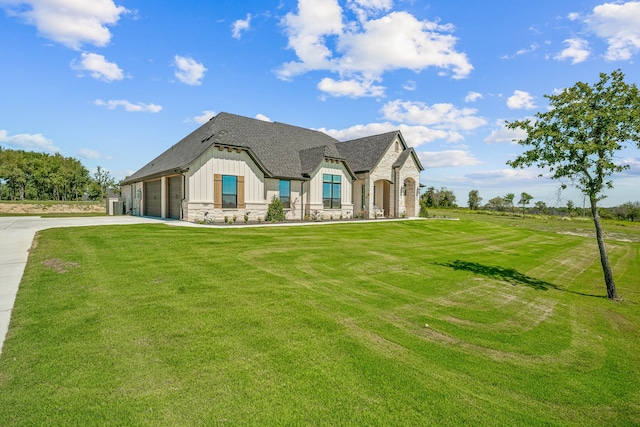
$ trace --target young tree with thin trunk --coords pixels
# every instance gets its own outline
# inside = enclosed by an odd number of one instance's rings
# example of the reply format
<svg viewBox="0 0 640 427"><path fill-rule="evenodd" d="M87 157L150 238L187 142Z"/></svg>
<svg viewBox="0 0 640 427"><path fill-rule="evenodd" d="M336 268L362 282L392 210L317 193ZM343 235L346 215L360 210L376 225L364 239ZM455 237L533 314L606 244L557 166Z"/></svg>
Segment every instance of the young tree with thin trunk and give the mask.
<svg viewBox="0 0 640 427"><path fill-rule="evenodd" d="M511 209L512 217L515 216L514 208L514 204L515 194L513 193L507 193L504 198L505 201L509 208Z"/></svg>
<svg viewBox="0 0 640 427"><path fill-rule="evenodd" d="M522 205L522 208L523 218L525 218L525 206L529 204L529 203L533 198L534 197L525 192L522 192L518 204Z"/></svg>
<svg viewBox="0 0 640 427"><path fill-rule="evenodd" d="M589 200L608 297L617 301L618 296L603 237L603 233L597 203L605 197L604 191L613 187L612 175L630 167L616 162L617 153L631 142L640 148L640 92L635 84L626 84L622 71L618 70L609 74L601 73L599 82L593 85L580 82L556 95L545 95L550 104L547 111L537 113L534 120L518 120L506 124L509 129L521 129L527 132L527 138L517 143L529 149L508 164L515 168L535 166L550 170L552 179L563 181L561 187L566 189L566 182L577 187Z"/></svg>

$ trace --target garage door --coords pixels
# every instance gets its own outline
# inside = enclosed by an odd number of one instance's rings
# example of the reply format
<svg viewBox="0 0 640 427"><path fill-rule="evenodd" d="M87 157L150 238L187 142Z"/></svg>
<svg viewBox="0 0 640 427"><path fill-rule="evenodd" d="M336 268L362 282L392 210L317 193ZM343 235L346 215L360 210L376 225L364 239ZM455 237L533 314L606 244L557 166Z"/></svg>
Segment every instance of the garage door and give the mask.
<svg viewBox="0 0 640 427"><path fill-rule="evenodd" d="M161 183L160 179L155 181L145 182L144 187L144 214L149 216L161 217Z"/></svg>
<svg viewBox="0 0 640 427"><path fill-rule="evenodd" d="M181 203L183 198L182 193L182 183L181 176L174 176L168 178L168 218L180 219L181 215Z"/></svg>

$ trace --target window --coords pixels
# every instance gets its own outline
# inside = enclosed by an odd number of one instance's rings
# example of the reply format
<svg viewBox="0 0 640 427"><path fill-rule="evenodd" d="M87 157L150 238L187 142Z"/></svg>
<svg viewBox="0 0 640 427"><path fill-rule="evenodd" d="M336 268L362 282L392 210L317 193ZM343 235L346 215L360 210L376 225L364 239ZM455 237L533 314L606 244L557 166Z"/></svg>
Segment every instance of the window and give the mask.
<svg viewBox="0 0 640 427"><path fill-rule="evenodd" d="M361 188L361 207L364 211L366 206L366 203L365 184L363 184Z"/></svg>
<svg viewBox="0 0 640 427"><path fill-rule="evenodd" d="M283 208L290 208L290 196L291 190L290 188L291 184L289 180L280 180L279 183L279 196L280 200L282 203Z"/></svg>
<svg viewBox="0 0 640 427"><path fill-rule="evenodd" d="M341 176L339 175L323 174L323 204L325 209L341 209Z"/></svg>
<svg viewBox="0 0 640 427"><path fill-rule="evenodd" d="M237 176L223 175L222 178L222 209L238 208L238 195Z"/></svg>

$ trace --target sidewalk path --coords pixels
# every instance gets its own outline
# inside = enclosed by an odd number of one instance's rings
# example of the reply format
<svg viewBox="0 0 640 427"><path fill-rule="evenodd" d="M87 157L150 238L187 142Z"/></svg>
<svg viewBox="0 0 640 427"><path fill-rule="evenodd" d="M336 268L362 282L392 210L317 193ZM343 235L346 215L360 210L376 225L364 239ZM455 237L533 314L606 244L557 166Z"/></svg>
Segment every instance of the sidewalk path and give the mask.
<svg viewBox="0 0 640 427"><path fill-rule="evenodd" d="M26 216L20 217L0 217L0 353L7 333L12 311L18 289L28 258L30 248L34 237L37 231L50 228L86 226L122 224L154 223L165 222L164 220L139 217L123 216L81 217L69 218L46 218Z"/></svg>

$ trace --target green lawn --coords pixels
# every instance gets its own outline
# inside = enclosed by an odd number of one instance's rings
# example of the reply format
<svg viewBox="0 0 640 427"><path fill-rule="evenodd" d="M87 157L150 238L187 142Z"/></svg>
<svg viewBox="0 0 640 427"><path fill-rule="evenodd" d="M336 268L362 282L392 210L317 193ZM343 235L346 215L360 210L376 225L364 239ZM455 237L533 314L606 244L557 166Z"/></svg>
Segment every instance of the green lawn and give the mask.
<svg viewBox="0 0 640 427"><path fill-rule="evenodd" d="M18 295L10 329L0 360L0 425L378 425L385 426L464 425L640 425L640 242L620 237L607 241L622 303L607 301L595 239L557 232L555 225L544 232L534 220L469 216L459 221L417 221L337 224L303 227L226 229L169 227L164 225L116 226L49 230L39 233Z"/></svg>

